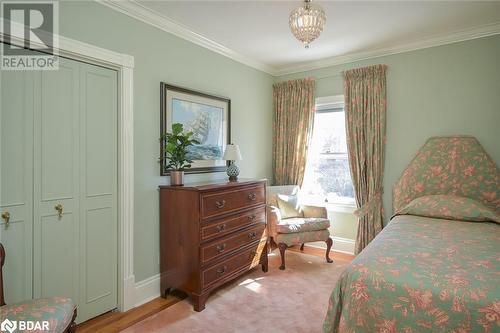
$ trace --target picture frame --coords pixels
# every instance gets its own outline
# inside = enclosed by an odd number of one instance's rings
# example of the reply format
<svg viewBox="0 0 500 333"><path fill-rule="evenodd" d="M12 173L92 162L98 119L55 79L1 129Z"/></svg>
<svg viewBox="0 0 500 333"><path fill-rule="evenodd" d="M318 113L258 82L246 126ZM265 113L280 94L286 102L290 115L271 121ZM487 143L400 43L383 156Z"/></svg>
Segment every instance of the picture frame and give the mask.
<svg viewBox="0 0 500 333"><path fill-rule="evenodd" d="M198 140L201 144L190 147L190 154L189 158L193 160L192 167L183 171L187 174L225 172L229 162L222 159L227 144L231 143L231 100L227 98L160 82L160 135L167 132L171 132L172 123L182 123L185 130L194 132L194 138ZM160 161L160 176L168 176L171 170L165 170L165 156L161 156ZM163 152L163 141L160 139L160 152Z"/></svg>

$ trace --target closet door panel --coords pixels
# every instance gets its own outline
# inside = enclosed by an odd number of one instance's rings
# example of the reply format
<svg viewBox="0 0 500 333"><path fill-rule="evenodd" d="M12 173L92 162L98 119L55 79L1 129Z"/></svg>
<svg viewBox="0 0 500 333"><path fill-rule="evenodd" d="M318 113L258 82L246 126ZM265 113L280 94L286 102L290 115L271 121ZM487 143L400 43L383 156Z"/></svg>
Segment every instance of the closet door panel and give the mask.
<svg viewBox="0 0 500 333"><path fill-rule="evenodd" d="M28 163L33 160L31 156L32 150L32 126L33 122L32 118L33 108L33 74L19 71L5 71L0 74L1 86L1 129L1 152L0 156L1 166L0 170L1 174L0 203L3 206L9 206L24 205L31 194L30 183L31 177L27 177L32 165Z"/></svg>
<svg viewBox="0 0 500 333"><path fill-rule="evenodd" d="M0 226L2 230L0 234L0 240L5 249L6 255L6 260L3 270L4 288L5 302L8 304L19 302L31 298L31 265L27 265L31 256L29 245L31 242L29 229L29 224L24 220L13 220L6 230L4 222Z"/></svg>
<svg viewBox="0 0 500 333"><path fill-rule="evenodd" d="M60 219L56 214L45 215L40 218L41 228L41 237L43 240L41 244L41 260L40 264L41 272L41 297L56 296L70 297L74 300L78 300L78 287L75 282L75 275L78 274L78 265L75 259L74 251L75 245L74 240L71 236L67 237L62 237L62 235L74 235L76 226L74 220L75 214L72 209L64 213L64 217Z"/></svg>
<svg viewBox="0 0 500 333"><path fill-rule="evenodd" d="M58 71L43 71L39 85L35 90L40 95L35 99L41 101L35 108L35 145L34 154L35 158L34 197L35 207L34 218L34 288L36 297L64 296L71 297L75 302L79 302L78 286L80 273L79 268L78 242L79 222L79 137L79 63L61 58Z"/></svg>
<svg viewBox="0 0 500 333"><path fill-rule="evenodd" d="M72 298L78 305L78 323L117 307L117 232L117 72L107 69L61 58L59 71L0 72L1 97L0 102L0 212L8 211L11 215L8 225L0 219L0 240L6 249L7 255L4 269L5 301L12 303L34 297L66 296Z"/></svg>
<svg viewBox="0 0 500 333"><path fill-rule="evenodd" d="M32 195L33 131L34 80L39 77L39 73L28 71L0 71L0 214L10 217L0 219L0 241L6 250L6 258L3 270L5 301L9 303L15 303L32 297L32 210L33 206Z"/></svg>
<svg viewBox="0 0 500 333"><path fill-rule="evenodd" d="M111 70L81 63L80 72L81 102L80 123L81 161L86 161L82 163L81 178L81 218L80 229L82 261L81 269L85 278L81 283L81 295L82 303L79 309L82 318L89 318L117 307L117 144L117 73Z"/></svg>
<svg viewBox="0 0 500 333"><path fill-rule="evenodd" d="M109 296L113 293L114 282L115 277L111 269L116 263L113 257L114 251L109 251L109 237L113 227L113 213L110 207L88 209L85 218L86 223L85 226L86 242L85 247L87 260L85 264L86 271L85 296L85 302L90 303Z"/></svg>
<svg viewBox="0 0 500 333"><path fill-rule="evenodd" d="M84 135L85 149L83 159L84 157L86 167L85 174L85 195L87 198L101 196L112 196L116 191L116 168L112 168L116 165L117 152L116 110L117 106L116 79L116 73L112 71L88 65L82 65L82 84L83 92L82 105L83 109L82 116L85 117L82 124L85 126Z"/></svg>
<svg viewBox="0 0 500 333"><path fill-rule="evenodd" d="M69 63L61 66L58 71L48 71L42 74L42 88L41 97L42 101L41 116L41 189L42 201L47 201L61 199L73 199L75 192L75 166L74 152L78 137L74 135L75 110L75 104L78 100L77 91L75 86L78 73L74 68L74 64Z"/></svg>

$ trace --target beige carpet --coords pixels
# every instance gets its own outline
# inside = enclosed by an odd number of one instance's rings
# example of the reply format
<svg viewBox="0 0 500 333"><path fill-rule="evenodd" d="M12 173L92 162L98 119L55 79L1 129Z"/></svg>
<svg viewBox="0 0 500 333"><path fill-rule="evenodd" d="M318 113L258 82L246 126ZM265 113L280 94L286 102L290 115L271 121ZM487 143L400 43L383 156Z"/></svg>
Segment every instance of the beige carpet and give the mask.
<svg viewBox="0 0 500 333"><path fill-rule="evenodd" d="M327 307L329 297L337 279L348 263L337 261L329 265L323 258L289 251L286 253L287 267L285 271L279 271L279 256L276 252L269 256L270 264L268 273L263 273L260 268L255 269L232 283L226 285L211 294L207 301L205 310L198 312L193 311L190 301L186 299L128 328L122 332L133 333L156 332L205 333L250 332L320 332Z"/></svg>

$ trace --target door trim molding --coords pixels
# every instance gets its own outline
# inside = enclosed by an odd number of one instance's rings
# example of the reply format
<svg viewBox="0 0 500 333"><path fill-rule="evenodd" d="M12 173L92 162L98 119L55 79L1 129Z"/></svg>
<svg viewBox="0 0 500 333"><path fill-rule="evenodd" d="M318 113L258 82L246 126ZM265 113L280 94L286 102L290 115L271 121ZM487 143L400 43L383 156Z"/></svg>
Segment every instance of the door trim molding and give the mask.
<svg viewBox="0 0 500 333"><path fill-rule="evenodd" d="M133 79L134 57L129 55L119 53L58 35L59 45L57 49L60 56L108 68L118 72L118 247L118 310L127 311L135 306L135 281L133 259L134 201L134 151L133 128ZM24 47L24 36L10 35L10 43L17 46ZM7 36L0 32L0 42L4 42ZM17 29L17 31L24 31L24 29Z"/></svg>

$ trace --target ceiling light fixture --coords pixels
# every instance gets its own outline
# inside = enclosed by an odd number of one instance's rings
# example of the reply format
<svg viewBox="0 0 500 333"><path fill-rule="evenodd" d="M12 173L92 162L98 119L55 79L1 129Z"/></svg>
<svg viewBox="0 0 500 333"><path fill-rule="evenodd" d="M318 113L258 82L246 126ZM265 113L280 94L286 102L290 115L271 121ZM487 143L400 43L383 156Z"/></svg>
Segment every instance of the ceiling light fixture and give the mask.
<svg viewBox="0 0 500 333"><path fill-rule="evenodd" d="M320 6L311 4L311 0L306 0L304 5L293 10L290 15L289 20L290 29L294 36L305 45L305 48L309 48L309 44L316 39L317 39L323 30L323 27L326 21L326 15L324 10Z"/></svg>

